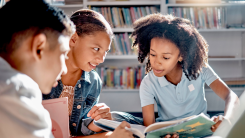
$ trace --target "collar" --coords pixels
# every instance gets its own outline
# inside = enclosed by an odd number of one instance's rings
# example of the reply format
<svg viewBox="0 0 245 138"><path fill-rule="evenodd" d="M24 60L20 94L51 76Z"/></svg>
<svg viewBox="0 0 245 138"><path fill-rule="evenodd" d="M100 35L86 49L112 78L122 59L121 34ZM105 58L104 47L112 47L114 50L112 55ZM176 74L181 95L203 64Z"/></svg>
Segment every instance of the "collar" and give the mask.
<svg viewBox="0 0 245 138"><path fill-rule="evenodd" d="M89 72L83 71L82 76L81 75L80 80L84 80L89 83L91 84L90 77L90 76ZM93 71L93 70L92 69L92 71Z"/></svg>
<svg viewBox="0 0 245 138"><path fill-rule="evenodd" d="M157 77L159 83L161 87L164 87L170 84L172 84L164 77L166 76L159 77L155 76L152 70L153 75L156 77ZM186 77L184 72L182 72L181 81L185 80L186 79L188 78Z"/></svg>
<svg viewBox="0 0 245 138"><path fill-rule="evenodd" d="M1 67L4 68L11 68L12 70L12 67L10 65L4 58L0 57L0 69Z"/></svg>

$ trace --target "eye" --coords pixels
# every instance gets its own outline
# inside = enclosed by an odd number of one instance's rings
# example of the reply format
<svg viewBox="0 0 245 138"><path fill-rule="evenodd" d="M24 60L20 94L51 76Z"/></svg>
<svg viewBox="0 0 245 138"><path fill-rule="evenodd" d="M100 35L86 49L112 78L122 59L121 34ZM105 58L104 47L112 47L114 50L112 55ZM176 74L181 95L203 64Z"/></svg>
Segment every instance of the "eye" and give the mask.
<svg viewBox="0 0 245 138"><path fill-rule="evenodd" d="M162 57L167 60L170 58Z"/></svg>
<svg viewBox="0 0 245 138"><path fill-rule="evenodd" d="M95 51L99 51L99 48L94 48Z"/></svg>
<svg viewBox="0 0 245 138"><path fill-rule="evenodd" d="M156 55L153 54L149 54L154 57Z"/></svg>

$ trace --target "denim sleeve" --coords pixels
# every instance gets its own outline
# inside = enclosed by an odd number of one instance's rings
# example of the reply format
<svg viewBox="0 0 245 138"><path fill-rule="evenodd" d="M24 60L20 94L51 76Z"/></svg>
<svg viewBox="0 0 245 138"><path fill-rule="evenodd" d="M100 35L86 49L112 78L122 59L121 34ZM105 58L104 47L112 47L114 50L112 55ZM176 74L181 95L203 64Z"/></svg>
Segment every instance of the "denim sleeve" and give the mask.
<svg viewBox="0 0 245 138"><path fill-rule="evenodd" d="M90 118L87 118L85 119L80 120L82 121L81 124L81 132L84 136L91 135L103 132L104 132L106 131L95 132L89 129L88 130L88 126L90 123L94 123L92 121L94 120ZM102 85L100 78L99 79L95 84L97 84L92 87L98 88L96 90L96 92L94 96L96 97L96 99L92 105L91 108L92 110L92 107L98 103L100 95L100 93ZM84 116L87 116L87 112L86 115Z"/></svg>
<svg viewBox="0 0 245 138"><path fill-rule="evenodd" d="M88 126L91 122L92 124L93 119L89 118L85 119L82 119L81 130L82 134L85 135L85 136L94 134L95 132L89 129L88 130Z"/></svg>

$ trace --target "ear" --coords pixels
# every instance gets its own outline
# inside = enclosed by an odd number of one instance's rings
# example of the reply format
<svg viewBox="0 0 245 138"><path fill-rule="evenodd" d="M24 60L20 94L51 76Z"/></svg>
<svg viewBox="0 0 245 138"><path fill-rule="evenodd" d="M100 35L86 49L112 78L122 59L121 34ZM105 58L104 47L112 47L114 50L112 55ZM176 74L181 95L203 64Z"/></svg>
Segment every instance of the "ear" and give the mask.
<svg viewBox="0 0 245 138"><path fill-rule="evenodd" d="M77 33L75 32L71 37L69 43L70 47L71 47L75 46L75 44L79 37Z"/></svg>
<svg viewBox="0 0 245 138"><path fill-rule="evenodd" d="M183 57L181 55L178 60L180 62L184 61L183 60Z"/></svg>
<svg viewBox="0 0 245 138"><path fill-rule="evenodd" d="M33 37L32 45L31 49L34 57L36 61L37 60L40 60L42 58L45 47L47 47L47 40L46 35L45 35L41 33Z"/></svg>

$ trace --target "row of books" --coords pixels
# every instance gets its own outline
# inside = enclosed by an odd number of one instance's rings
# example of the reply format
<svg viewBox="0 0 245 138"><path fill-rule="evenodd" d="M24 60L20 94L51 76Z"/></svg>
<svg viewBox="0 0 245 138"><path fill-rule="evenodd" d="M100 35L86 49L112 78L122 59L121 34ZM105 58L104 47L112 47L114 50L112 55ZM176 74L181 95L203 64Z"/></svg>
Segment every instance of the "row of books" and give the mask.
<svg viewBox="0 0 245 138"><path fill-rule="evenodd" d="M189 19L197 29L217 29L226 28L227 24L227 18L226 20L227 11L227 7L187 7L180 7L174 8L176 7L172 7L168 8L168 13L178 17L185 18Z"/></svg>
<svg viewBox="0 0 245 138"><path fill-rule="evenodd" d="M139 66L137 67L129 67L123 68L105 67L97 67L96 70L99 75L101 79L103 84L103 88L108 89L112 88L117 89L138 89L142 80L145 75L145 66Z"/></svg>
<svg viewBox="0 0 245 138"><path fill-rule="evenodd" d="M135 54L135 55L137 54L137 50L132 48L131 49L132 43L132 39L128 37L131 35L127 33L122 33L120 34L115 34L114 37L113 42L112 40L111 48L108 54L115 55L131 55Z"/></svg>
<svg viewBox="0 0 245 138"><path fill-rule="evenodd" d="M144 7L92 7L91 9L96 11L102 14L105 18L111 25L114 28L124 28L128 27L128 28L132 27L133 22L140 18L150 14L159 12L161 10L155 6L148 6Z"/></svg>

